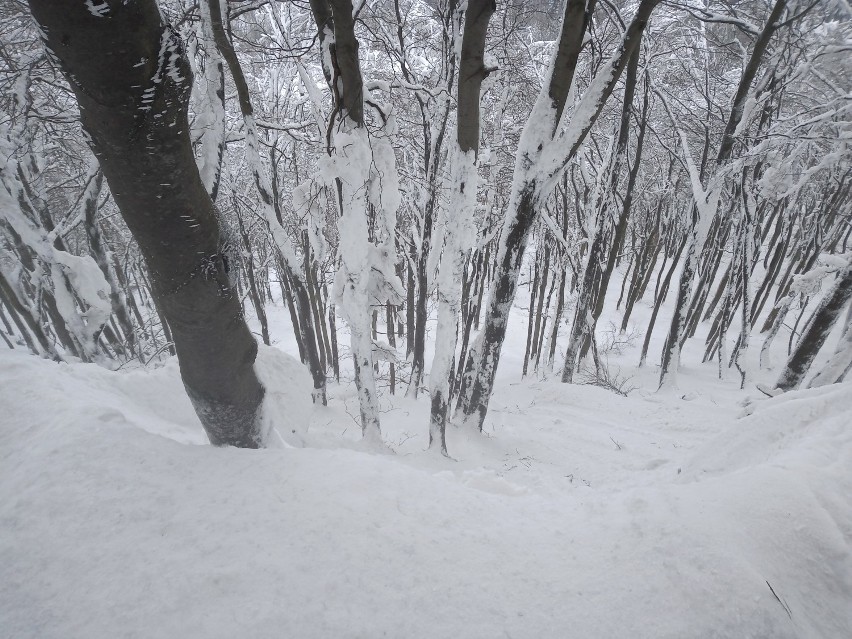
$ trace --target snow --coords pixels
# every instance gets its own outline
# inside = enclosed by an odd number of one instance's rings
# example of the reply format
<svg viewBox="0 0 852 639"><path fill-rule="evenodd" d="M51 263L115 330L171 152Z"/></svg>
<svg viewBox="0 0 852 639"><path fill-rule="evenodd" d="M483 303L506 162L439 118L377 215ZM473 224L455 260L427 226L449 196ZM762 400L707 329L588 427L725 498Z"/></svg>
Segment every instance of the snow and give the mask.
<svg viewBox="0 0 852 639"><path fill-rule="evenodd" d="M105 17L109 15L110 9L108 3L105 1L100 2L99 4L95 4L94 0L86 0L85 5L90 14L96 17Z"/></svg>
<svg viewBox="0 0 852 639"><path fill-rule="evenodd" d="M263 439L275 448L278 443L284 446L304 446L304 436L310 424L313 386L309 372L298 360L278 349L260 344L258 348L258 353L254 368L259 380L266 390L262 409Z"/></svg>
<svg viewBox="0 0 852 639"><path fill-rule="evenodd" d="M215 38L212 28L209 3L199 3L199 11L201 19L196 31L196 37L187 39L187 44L191 49L188 56L189 63L195 65L193 72L203 90L195 91L199 104L195 127L200 133L200 152L197 162L202 181L208 193L213 195L218 181L224 149L225 123L223 61L215 45ZM203 59L197 60L199 45L203 53ZM222 98L216 93L221 90Z"/></svg>
<svg viewBox="0 0 852 639"><path fill-rule="evenodd" d="M852 385L846 383L790 392L771 399L715 378L715 365L682 368L679 393L653 393L655 370L630 369L639 388L626 398L592 386L566 385L534 378L518 380L525 326L515 308L484 436L450 427L447 441L454 461L426 453L429 399L381 396L384 438L398 454L382 455L362 451L354 385L331 386L329 407L310 405L310 378L298 363L275 348L261 348L256 369L269 389L265 413L287 443L261 451L211 448L184 394L175 361L157 369L109 371L91 364L58 364L16 351L0 350L0 633L10 637L498 637L846 637L852 630L852 429ZM285 308L269 308L273 334L286 338L278 347L293 351ZM689 341L685 361L694 361Z"/></svg>

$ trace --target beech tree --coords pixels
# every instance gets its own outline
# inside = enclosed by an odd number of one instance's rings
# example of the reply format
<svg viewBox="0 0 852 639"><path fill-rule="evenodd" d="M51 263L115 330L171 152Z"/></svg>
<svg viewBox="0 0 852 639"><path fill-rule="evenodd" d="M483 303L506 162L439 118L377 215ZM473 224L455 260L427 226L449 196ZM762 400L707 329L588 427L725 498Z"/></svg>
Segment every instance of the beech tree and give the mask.
<svg viewBox="0 0 852 639"><path fill-rule="evenodd" d="M365 440L373 444L381 444L380 419L374 369L374 351L377 347L371 328L372 306L402 300L402 286L394 270L396 216L399 200L394 152L386 139L369 136L365 114L364 84L359 57L359 44L355 30L355 17L351 0L311 0L311 7L317 27L324 75L334 97L334 108L329 125L328 160L315 178L335 188L340 216L338 220L340 266L334 282L340 309L349 325L356 386L358 391L362 431ZM380 120L385 138L392 134L391 106L369 102ZM375 218L371 229L370 217Z"/></svg>
<svg viewBox="0 0 852 639"><path fill-rule="evenodd" d="M449 415L450 399L461 307L461 279L464 266L464 260L472 235L478 183L477 165L480 133L480 93L482 82L490 71L485 64L485 46L489 20L497 8L493 0L469 0L463 14L464 28L460 30L461 10L453 19L455 38L461 39L457 94L456 140L452 149L451 198L445 210L443 254L438 277L438 324L435 351L430 377L431 384L430 447L437 447L446 456L446 427Z"/></svg>
<svg viewBox="0 0 852 639"><path fill-rule="evenodd" d="M597 73L576 109L563 121L566 103L594 5L577 0L568 0L565 5L560 34L547 78L525 127L518 147L511 197L506 213L484 327L465 370L462 410L467 420L473 418L480 431L484 421L505 336L509 310L515 298L518 276L530 232L539 209L589 132L640 40L652 12L660 0L642 0L616 51Z"/></svg>
<svg viewBox="0 0 852 639"><path fill-rule="evenodd" d="M223 234L213 203L201 179L192 151L187 113L192 77L183 42L152 0L62 4L41 0L33 0L29 6L43 33L47 50L55 57L77 99L83 127L125 221L147 262L156 301L169 325L174 340L185 388L212 444L255 447L265 444L259 416L264 390L253 369L257 345L245 323L232 280L234 260L228 238Z"/></svg>

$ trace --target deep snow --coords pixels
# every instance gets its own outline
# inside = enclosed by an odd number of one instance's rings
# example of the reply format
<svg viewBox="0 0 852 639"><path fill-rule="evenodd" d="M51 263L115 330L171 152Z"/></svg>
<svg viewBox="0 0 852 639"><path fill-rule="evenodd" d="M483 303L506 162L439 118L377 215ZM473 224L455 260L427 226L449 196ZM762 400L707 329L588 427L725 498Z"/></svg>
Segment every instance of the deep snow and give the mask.
<svg viewBox="0 0 852 639"><path fill-rule="evenodd" d="M57 364L3 349L0 365L0 637L603 637L852 637L852 383L767 397L716 379L713 365L683 369L678 392L650 393L655 370L635 370L638 389L626 398L598 388L519 378L513 356L505 358L483 437L449 432L450 461L425 452L429 400L382 397L384 438L398 454L379 455L359 450L354 388L333 385L328 409L309 406L307 372L267 351L261 358L265 379L280 378L278 428L292 447L254 451L210 448L184 394L174 361L160 369L111 372L93 365Z"/></svg>

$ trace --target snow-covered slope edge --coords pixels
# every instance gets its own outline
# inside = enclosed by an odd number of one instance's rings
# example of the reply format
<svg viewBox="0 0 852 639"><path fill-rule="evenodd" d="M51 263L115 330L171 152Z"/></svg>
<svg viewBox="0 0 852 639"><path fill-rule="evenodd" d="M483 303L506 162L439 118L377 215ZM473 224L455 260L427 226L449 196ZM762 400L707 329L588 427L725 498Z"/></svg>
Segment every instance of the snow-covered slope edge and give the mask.
<svg viewBox="0 0 852 639"><path fill-rule="evenodd" d="M783 605L800 636L847 637L852 631L852 453L852 383L789 392L771 399L763 398L747 403L742 416L714 439L706 443L686 465L681 480L694 491L695 500L689 506L705 512L712 534L735 541L749 562L768 567L763 577Z"/></svg>
<svg viewBox="0 0 852 639"><path fill-rule="evenodd" d="M730 425L729 434L706 444L679 477L633 488L627 483L604 489L572 485L562 494L490 489L457 473L419 469L400 458L351 451L300 448L248 451L185 445L204 441L174 369L115 374L87 365L60 366L28 356L3 353L0 364L0 637L567 637L846 637L852 625L849 518L849 436L839 426L849 413L849 388L837 386L757 403L753 415ZM789 426L783 447L770 440L773 421ZM566 448L583 455L582 443L565 428ZM811 421L792 407L814 403Z"/></svg>

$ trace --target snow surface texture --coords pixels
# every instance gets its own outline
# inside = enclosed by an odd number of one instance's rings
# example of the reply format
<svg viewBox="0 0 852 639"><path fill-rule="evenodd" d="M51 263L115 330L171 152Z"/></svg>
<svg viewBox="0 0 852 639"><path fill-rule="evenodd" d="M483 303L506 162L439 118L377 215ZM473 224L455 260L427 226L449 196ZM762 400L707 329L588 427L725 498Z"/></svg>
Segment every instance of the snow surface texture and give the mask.
<svg viewBox="0 0 852 639"><path fill-rule="evenodd" d="M285 434L290 447L253 451L204 447L205 437L181 386L175 363L150 371L110 372L93 365L61 365L5 349L0 358L0 636L17 638L168 637L626 637L852 637L852 428L852 383L798 391L737 406L731 384L713 383L712 370L684 371L682 394L634 392L626 399L598 388L529 380L512 384L499 380L485 437L471 437L453 428L448 436L453 461L422 453L429 403L397 397L384 416L387 439L400 453L393 457L355 450L359 427L339 406L356 406L354 389L336 386L330 407L307 408L283 389L278 399L297 432ZM301 376L285 360L263 354L260 360L264 379Z"/></svg>

